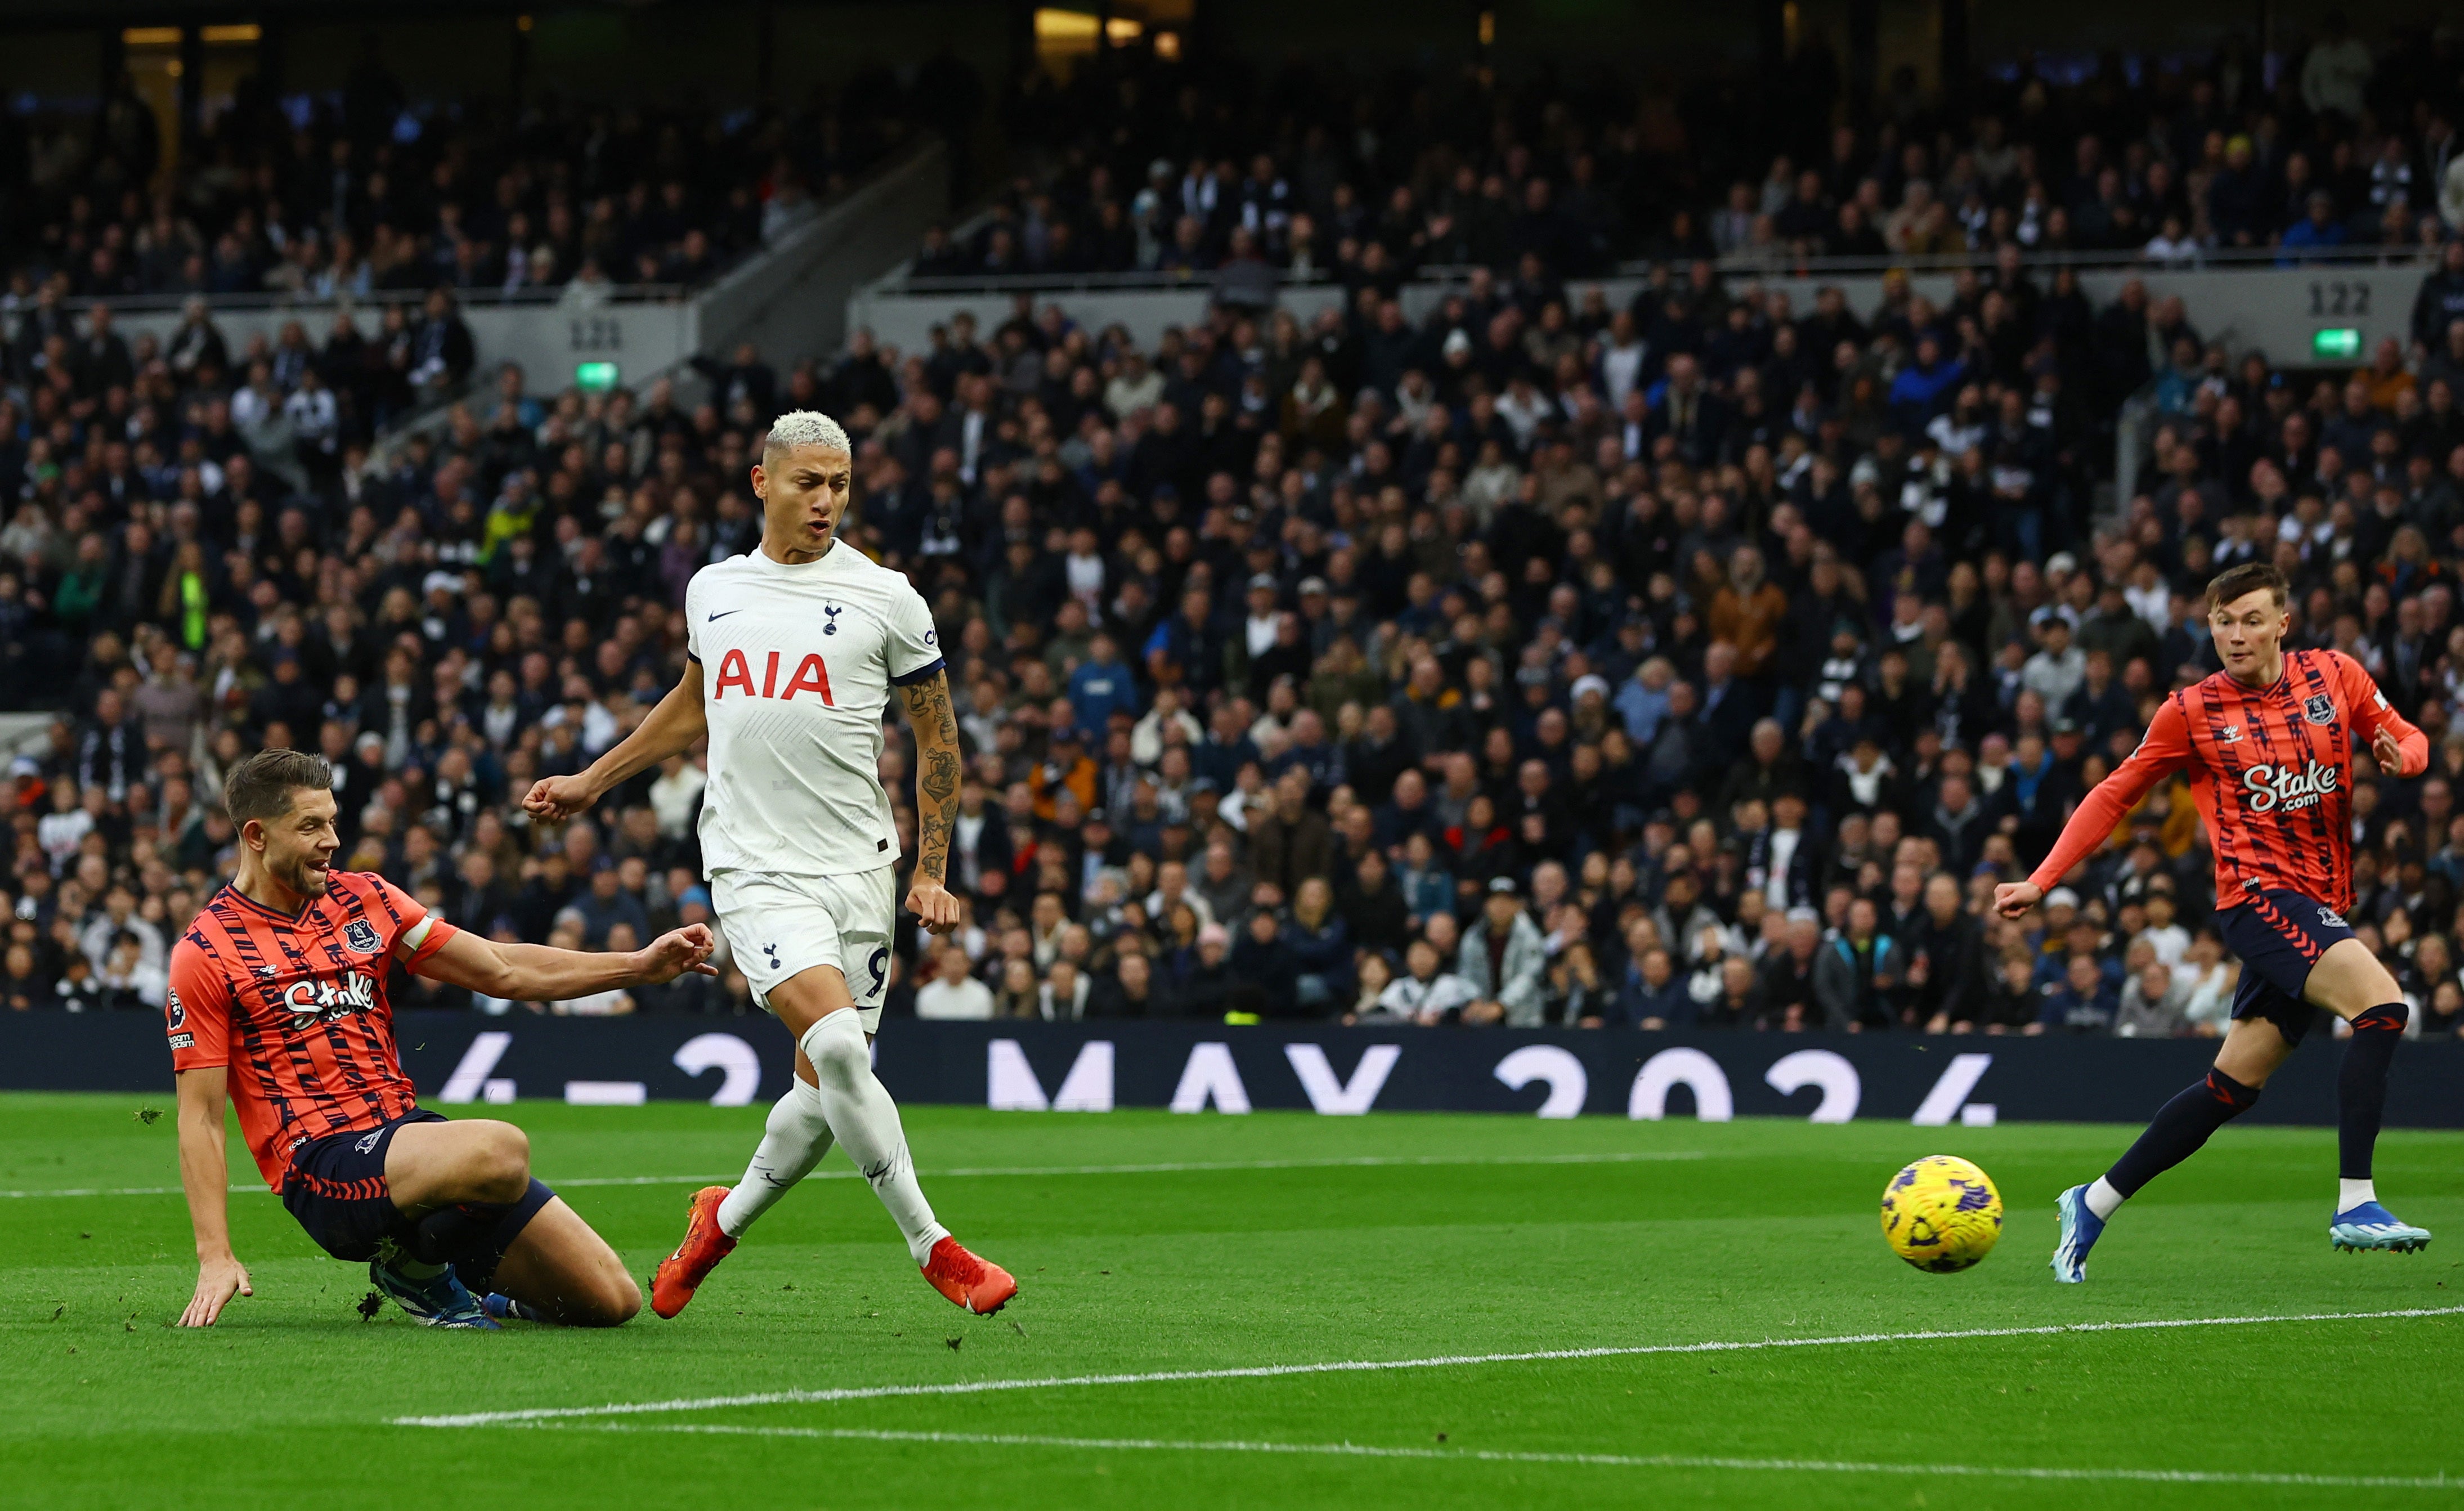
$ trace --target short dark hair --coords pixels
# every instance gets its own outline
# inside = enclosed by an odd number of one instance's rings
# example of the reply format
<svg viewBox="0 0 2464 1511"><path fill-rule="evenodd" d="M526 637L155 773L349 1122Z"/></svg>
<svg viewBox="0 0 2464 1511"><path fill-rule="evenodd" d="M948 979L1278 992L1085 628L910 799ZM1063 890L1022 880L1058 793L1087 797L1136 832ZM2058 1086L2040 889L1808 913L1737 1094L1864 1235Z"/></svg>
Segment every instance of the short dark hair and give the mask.
<svg viewBox="0 0 2464 1511"><path fill-rule="evenodd" d="M251 821L272 821L287 815L294 805L294 794L302 789L332 790L333 775L329 763L319 756L285 748L259 751L233 765L224 784L224 807L234 826L243 826Z"/></svg>
<svg viewBox="0 0 2464 1511"><path fill-rule="evenodd" d="M2209 612L2255 591L2269 591L2277 607L2281 608L2286 605L2289 590L2287 580L2276 566L2268 562L2251 561L2233 566L2212 578L2206 592Z"/></svg>

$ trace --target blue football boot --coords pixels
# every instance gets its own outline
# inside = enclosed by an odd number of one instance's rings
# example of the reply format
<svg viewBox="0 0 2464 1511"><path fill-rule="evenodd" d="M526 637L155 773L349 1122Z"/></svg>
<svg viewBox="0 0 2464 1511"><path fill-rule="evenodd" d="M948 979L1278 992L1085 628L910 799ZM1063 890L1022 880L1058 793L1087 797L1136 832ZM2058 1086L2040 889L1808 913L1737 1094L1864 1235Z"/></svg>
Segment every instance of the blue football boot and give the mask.
<svg viewBox="0 0 2464 1511"><path fill-rule="evenodd" d="M2056 1200L2059 1220L2059 1240L2050 1264L2057 1281L2066 1283L2084 1282L2086 1259L2103 1230L2105 1220L2096 1215L2087 1203L2088 1185L2080 1185L2063 1192Z"/></svg>
<svg viewBox="0 0 2464 1511"><path fill-rule="evenodd" d="M500 1325L460 1281L450 1264L427 1279L409 1277L395 1266L401 1255L390 1247L369 1263L370 1281L413 1318L429 1326L495 1331Z"/></svg>
<svg viewBox="0 0 2464 1511"><path fill-rule="evenodd" d="M517 1320L532 1323L546 1323L549 1319L536 1308L502 1293L491 1291L482 1299L482 1308L488 1316L498 1321Z"/></svg>
<svg viewBox="0 0 2464 1511"><path fill-rule="evenodd" d="M2411 1253L2424 1249L2433 1237L2429 1231L2401 1221L2375 1200L2365 1202L2335 1215L2330 1228L2331 1243L2336 1250L2347 1252L2373 1250Z"/></svg>

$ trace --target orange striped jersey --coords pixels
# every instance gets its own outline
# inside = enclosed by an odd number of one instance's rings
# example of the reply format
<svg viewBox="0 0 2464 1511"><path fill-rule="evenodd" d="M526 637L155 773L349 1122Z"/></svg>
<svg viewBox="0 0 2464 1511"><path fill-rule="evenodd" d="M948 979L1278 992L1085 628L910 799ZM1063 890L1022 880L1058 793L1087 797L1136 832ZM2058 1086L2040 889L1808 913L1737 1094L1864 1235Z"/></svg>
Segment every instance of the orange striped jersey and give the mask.
<svg viewBox="0 0 2464 1511"><path fill-rule="evenodd" d="M165 1025L176 1070L229 1066L229 1090L252 1153L271 1187L283 1190L292 1150L315 1138L375 1128L415 1109L413 1086L400 1067L385 984L395 948L429 919L424 906L375 874L333 870L327 891L294 916L275 911L227 885L208 901L171 950ZM413 967L441 949L455 931L440 919L432 921L403 958Z"/></svg>
<svg viewBox="0 0 2464 1511"><path fill-rule="evenodd" d="M2111 835L2118 820L2159 781L2185 769L2214 856L2217 909L2247 902L2247 889L2287 889L2341 910L2351 907L2351 761L2384 731L2394 734L2403 749L2400 776L2416 776L2428 768L2427 736L2394 711L2359 662L2333 650L2286 651L2282 674L2270 688L2253 690L2222 670L2172 694L2160 706L2138 750L2083 799L2031 882L2048 889Z"/></svg>

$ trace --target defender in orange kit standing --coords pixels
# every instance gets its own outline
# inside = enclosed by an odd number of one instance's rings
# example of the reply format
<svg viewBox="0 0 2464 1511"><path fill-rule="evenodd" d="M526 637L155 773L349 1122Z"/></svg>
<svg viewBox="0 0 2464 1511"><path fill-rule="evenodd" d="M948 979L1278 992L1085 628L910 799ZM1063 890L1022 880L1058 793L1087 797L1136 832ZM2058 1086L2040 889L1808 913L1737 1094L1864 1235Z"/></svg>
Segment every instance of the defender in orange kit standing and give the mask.
<svg viewBox="0 0 2464 1511"><path fill-rule="evenodd" d="M628 956L493 942L450 925L377 875L331 870L337 839L331 768L316 756L277 748L239 761L226 781L225 807L239 831L239 874L206 904L171 950L165 1028L177 1071L180 1159L201 1270L182 1325L212 1325L232 1297L253 1289L229 1240L224 1107L231 1100L256 1165L302 1228L336 1259L368 1262L373 1282L429 1325L493 1329L505 1315L577 1325L619 1325L639 1310L640 1292L610 1247L530 1172L527 1136L498 1120L450 1120L421 1109L400 1065L384 982L391 962L447 983L519 999L559 999L710 970L713 936L700 925L671 932Z"/></svg>
<svg viewBox="0 0 2464 1511"><path fill-rule="evenodd" d="M2221 573L2208 588L2209 624L2224 669L2165 699L2137 752L2081 801L2046 859L2027 881L1997 887L1997 910L2017 918L2109 836L2122 816L2164 777L2185 769L2214 855L2217 929L2245 967L2233 1007L2233 1024L2208 1076L2168 1102L2138 1141L2099 1180L2065 1191L2057 1201L2062 1226L2053 1266L2059 1281L2083 1281L2085 1260L2110 1215L2151 1178L2194 1153L2215 1129L2249 1107L2324 1007L2353 1027L2340 1077L2340 1189L2329 1234L2336 1248L2419 1251L2432 1235L2394 1217L2377 1201L2370 1172L2392 1054L2409 1018L2396 980L2345 924L2353 894L2350 862L2352 756L2366 747L2382 770L2409 777L2428 769L2427 737L2391 709L2365 668L2336 650L2283 650L2288 583L2274 566L2254 561Z"/></svg>

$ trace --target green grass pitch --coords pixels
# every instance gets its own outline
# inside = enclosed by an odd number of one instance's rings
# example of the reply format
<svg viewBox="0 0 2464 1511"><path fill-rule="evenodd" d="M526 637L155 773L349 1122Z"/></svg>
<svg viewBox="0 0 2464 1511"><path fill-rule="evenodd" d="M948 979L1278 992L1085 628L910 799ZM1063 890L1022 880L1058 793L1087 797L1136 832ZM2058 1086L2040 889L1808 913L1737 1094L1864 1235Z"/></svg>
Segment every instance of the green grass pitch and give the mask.
<svg viewBox="0 0 2464 1511"><path fill-rule="evenodd" d="M14 1506L816 1507L1615 1506L1682 1502L1771 1507L2464 1506L2464 1456L2452 1431L2462 1395L2464 1247L2464 1136L2392 1132L2381 1148L2379 1181L2398 1213L2450 1236L2419 1257L2330 1252L2333 1131L2233 1128L2118 1217L2080 1288L2051 1281L2052 1195L2101 1169L2132 1133L2117 1127L1637 1123L1420 1115L1044 1115L911 1107L907 1122L929 1194L958 1236L1019 1275L1022 1296L997 1319L967 1318L927 1288L843 1154L766 1216L681 1318L602 1332L433 1333L391 1311L362 1321L364 1272L323 1259L266 1193L233 1195L234 1235L256 1289L209 1333L171 1328L194 1278L170 1119L143 1123L137 1097L0 1097L0 1501ZM678 1237L687 1192L742 1168L765 1109L517 1106L539 1169L644 1276ZM1887 1175L1929 1151L1970 1156L1997 1179L2009 1215L1998 1252L1964 1276L1921 1275L1882 1246L1876 1210ZM851 1395L439 1427L395 1419L851 1390ZM1430 1359L1446 1365L949 1391L953 1385ZM1924 1338L1886 1335L2400 1311L2425 1315ZM1819 1346L1485 1361L1464 1356L1825 1338ZM255 1180L234 1135L234 1181Z"/></svg>

